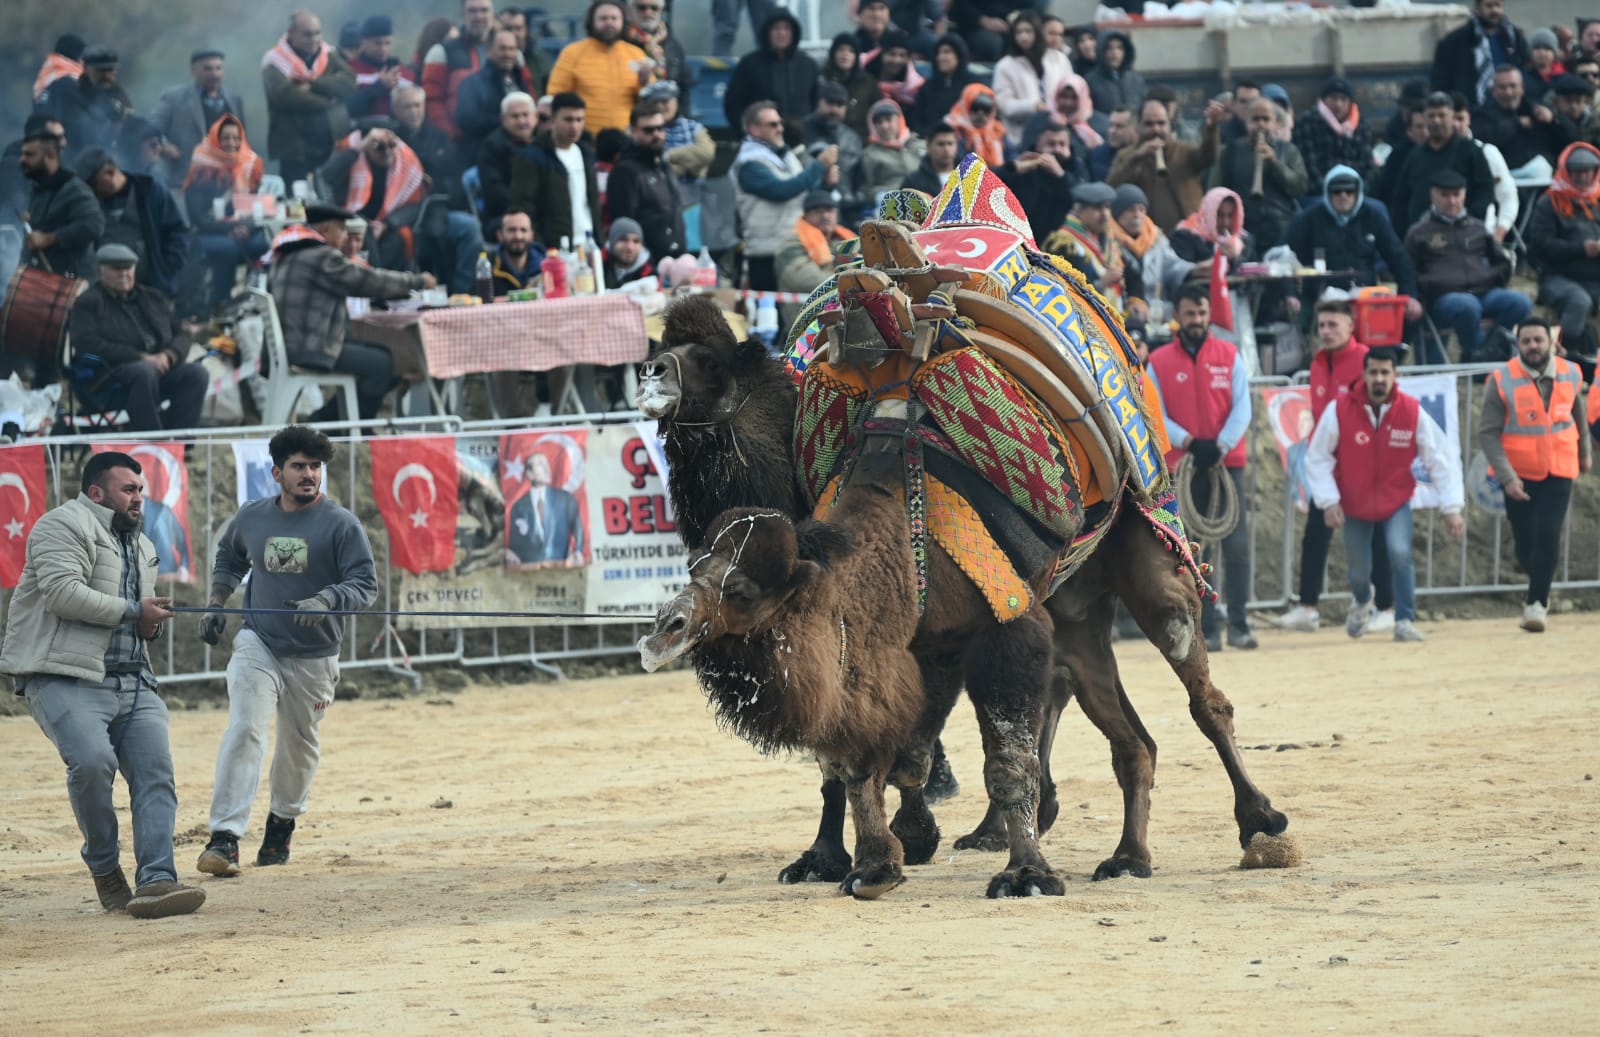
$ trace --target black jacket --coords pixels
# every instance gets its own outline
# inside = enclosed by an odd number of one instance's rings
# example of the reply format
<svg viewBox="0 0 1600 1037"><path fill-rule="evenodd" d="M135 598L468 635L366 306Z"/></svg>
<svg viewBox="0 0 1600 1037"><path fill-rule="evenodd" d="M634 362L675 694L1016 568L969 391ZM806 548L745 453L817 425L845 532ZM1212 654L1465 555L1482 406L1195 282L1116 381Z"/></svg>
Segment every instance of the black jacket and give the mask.
<svg viewBox="0 0 1600 1037"><path fill-rule="evenodd" d="M626 217L635 219L642 227L645 245L653 257L674 256L684 251L685 233L682 212L683 204L673 177L662 153L632 144L610 171L607 184L607 207L611 219Z"/></svg>
<svg viewBox="0 0 1600 1037"><path fill-rule="evenodd" d="M941 192L948 174L941 175L933 169L930 158L925 155L918 167L902 181L901 187L919 190L935 198Z"/></svg>
<svg viewBox="0 0 1600 1037"><path fill-rule="evenodd" d="M803 35L798 19L786 9L778 8L767 20L760 33L761 46L739 60L728 82L724 98L724 112L730 126L742 129L744 109L756 101L767 100L776 103L781 117L799 120L814 108L820 71L815 61L798 48ZM786 51L780 52L773 49L769 41L771 28L781 19L791 26L795 43Z"/></svg>
<svg viewBox="0 0 1600 1037"><path fill-rule="evenodd" d="M188 258L190 243L188 224L171 193L149 176L128 173L126 186L121 194L98 201L106 222L98 243L122 243L139 253L138 282L157 289L170 298L176 291L178 277Z"/></svg>
<svg viewBox="0 0 1600 1037"><path fill-rule="evenodd" d="M86 75L79 78L71 88L53 91L50 98L50 110L63 125L70 149L67 157L75 157L90 148L98 147L114 153L122 123L136 112L128 94L118 84L106 89L97 88Z"/></svg>
<svg viewBox="0 0 1600 1037"><path fill-rule="evenodd" d="M464 207L460 179L462 167L457 146L445 133L425 120L416 131L411 134L401 128L398 135L417 155L432 183L432 193L450 195L452 207Z"/></svg>
<svg viewBox="0 0 1600 1037"><path fill-rule="evenodd" d="M1478 20L1474 16L1464 24L1442 37L1436 47L1430 77L1430 88L1435 91L1456 91L1462 93L1472 105L1486 104L1490 99L1478 93L1479 80L1476 61L1476 53L1481 32ZM1506 62L1520 69L1527 63L1529 52L1526 36L1507 19L1502 18L1501 28L1507 41Z"/></svg>
<svg viewBox="0 0 1600 1037"><path fill-rule="evenodd" d="M513 159L509 207L525 209L532 214L535 239L554 247L563 236L572 237L573 221L566 169L555 151L551 134L542 131L529 146ZM601 220L594 151L589 145L581 141L577 145L583 157L586 174L588 205L597 230Z"/></svg>
<svg viewBox="0 0 1600 1037"><path fill-rule="evenodd" d="M1245 226L1262 248L1270 248L1281 241L1290 220L1300 211L1309 183L1302 157L1292 143L1277 141L1273 144L1276 161L1262 163L1263 195L1256 197L1251 196L1255 167L1255 142L1249 135L1225 146L1220 155L1211 182L1213 187L1226 187L1239 194L1244 204Z"/></svg>
<svg viewBox="0 0 1600 1037"><path fill-rule="evenodd" d="M502 128L497 128L485 137L477 153L476 166L479 174L480 196L483 208L481 217L484 222L501 217L509 207L513 164L517 155L532 146L518 144L510 139Z"/></svg>
<svg viewBox="0 0 1600 1037"><path fill-rule="evenodd" d="M454 119L461 132L461 144L463 159L478 155L478 145L488 136L500 128L500 105L506 94L517 91L531 93L533 87L529 72L523 67L516 67L509 76L496 66L486 62L480 69L464 79L460 85Z"/></svg>
<svg viewBox="0 0 1600 1037"><path fill-rule="evenodd" d="M981 80L969 70L969 50L964 40L956 34L946 34L937 42L941 45L947 44L954 47L959 57L959 65L953 74L947 77L935 71L930 72L906 115L908 127L926 140L934 127L945 120L967 85Z"/></svg>
<svg viewBox="0 0 1600 1037"><path fill-rule="evenodd" d="M89 279L95 274L94 250L105 228L105 216L94 193L87 183L66 169L61 169L44 180L34 182L28 205L29 222L33 230L54 233L57 239L54 245L45 251L43 258L52 271Z"/></svg>
<svg viewBox="0 0 1600 1037"><path fill-rule="evenodd" d="M1453 135L1443 148L1436 150L1427 142L1412 149L1398 175L1391 214L1397 232L1402 234L1426 214L1430 206L1430 182L1438 171L1453 170L1467 179L1467 210L1480 220L1485 218L1489 207L1494 201L1494 182L1481 149L1471 140Z"/></svg>
<svg viewBox="0 0 1600 1037"><path fill-rule="evenodd" d="M1534 104L1525 98L1516 110L1507 110L1492 101L1472 114L1473 135L1479 140L1496 146L1501 152L1509 169L1516 170L1541 154L1551 153L1549 126L1532 121ZM1520 122L1523 117L1531 121L1526 129Z"/></svg>
<svg viewBox="0 0 1600 1037"><path fill-rule="evenodd" d="M1378 266L1381 260L1395 280L1401 294L1416 295L1416 282L1414 268L1390 222L1376 207L1363 203L1347 224L1339 225L1327 205L1319 201L1292 219L1286 234L1286 242L1302 262L1309 263L1318 248L1324 250L1327 268L1331 271L1355 270L1355 281L1329 281L1307 282L1315 285L1332 284L1338 287L1349 287L1353 284L1370 285L1378 282Z"/></svg>
<svg viewBox="0 0 1600 1037"><path fill-rule="evenodd" d="M1572 216L1564 217L1556 212L1549 197L1546 193L1536 200L1524 235L1529 245L1529 259L1542 275L1559 275L1588 287L1600 285L1600 257L1590 257L1585 254L1585 241L1600 240L1600 219L1585 217L1581 208L1575 208Z"/></svg>
<svg viewBox="0 0 1600 1037"><path fill-rule="evenodd" d="M189 341L175 326L171 304L159 291L138 285L127 299L117 299L97 283L86 289L73 305L69 320L69 330L74 360L94 354L109 368L141 361L152 355L166 353L174 366L184 361L188 351ZM134 310L143 317L151 336L148 341Z"/></svg>

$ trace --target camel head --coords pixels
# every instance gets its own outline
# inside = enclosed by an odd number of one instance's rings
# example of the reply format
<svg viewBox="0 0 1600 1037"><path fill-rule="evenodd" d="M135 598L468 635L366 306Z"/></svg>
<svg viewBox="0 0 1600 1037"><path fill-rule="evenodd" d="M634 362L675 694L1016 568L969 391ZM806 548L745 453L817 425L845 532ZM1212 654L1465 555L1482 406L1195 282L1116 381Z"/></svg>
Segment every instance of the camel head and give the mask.
<svg viewBox="0 0 1600 1037"><path fill-rule="evenodd" d="M717 425L732 419L748 390L740 391L739 376L753 349L759 358L765 358L765 350L758 344L737 342L717 303L708 296L692 296L673 303L666 311L661 348L642 365L635 403L646 416L660 420Z"/></svg>
<svg viewBox="0 0 1600 1037"><path fill-rule="evenodd" d="M724 511L711 528L707 549L689 560L690 583L677 595L659 608L653 629L636 643L645 669L652 672L699 646L726 636L741 637L768 629L780 615L786 602L816 579L822 567L816 562L800 558L794 525L786 516L768 509L742 508Z"/></svg>

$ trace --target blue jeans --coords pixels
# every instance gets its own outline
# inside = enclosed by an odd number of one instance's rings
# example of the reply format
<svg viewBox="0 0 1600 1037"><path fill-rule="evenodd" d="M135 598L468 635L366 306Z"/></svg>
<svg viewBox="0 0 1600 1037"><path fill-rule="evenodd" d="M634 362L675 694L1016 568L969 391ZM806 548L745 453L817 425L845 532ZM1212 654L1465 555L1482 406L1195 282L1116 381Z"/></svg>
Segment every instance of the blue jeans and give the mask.
<svg viewBox="0 0 1600 1037"><path fill-rule="evenodd" d="M1480 323L1485 317L1509 332L1531 313L1532 303L1526 295L1509 289L1496 288L1477 296L1464 292L1446 293L1433 302L1432 315L1437 322L1453 330L1460 346L1462 362L1467 362L1481 353L1486 334Z"/></svg>
<svg viewBox="0 0 1600 1037"><path fill-rule="evenodd" d="M237 281L237 266L254 261L266 253L270 244L261 230L257 229L242 242L227 234L200 233L198 239L205 265L211 276L210 289L203 303L210 310L230 298Z"/></svg>
<svg viewBox="0 0 1600 1037"><path fill-rule="evenodd" d="M1415 619L1415 576L1412 552L1412 525L1411 508L1408 502L1382 522L1371 522L1347 517L1344 528L1347 570L1352 592L1358 605L1366 605L1371 599L1373 541L1375 536L1381 536L1386 546L1393 579L1395 617L1397 621Z"/></svg>
<svg viewBox="0 0 1600 1037"><path fill-rule="evenodd" d="M92 874L99 876L117 872L120 861L119 831L111 793L116 773L120 769L129 788L138 887L158 880L176 880L173 841L177 805L173 764L169 746L167 707L153 690L119 691L115 677L101 683L54 676L39 676L27 681L26 698L34 719L56 747L66 767L69 799L84 841L80 854Z"/></svg>

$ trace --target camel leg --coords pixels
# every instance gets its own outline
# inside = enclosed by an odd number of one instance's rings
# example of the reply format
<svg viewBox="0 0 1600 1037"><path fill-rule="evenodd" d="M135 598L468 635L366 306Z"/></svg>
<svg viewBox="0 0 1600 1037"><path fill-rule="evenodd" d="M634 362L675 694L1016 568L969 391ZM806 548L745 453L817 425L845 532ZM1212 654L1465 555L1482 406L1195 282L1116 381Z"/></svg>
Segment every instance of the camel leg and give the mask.
<svg viewBox="0 0 1600 1037"><path fill-rule="evenodd" d="M1125 875L1149 878L1151 857L1147 839L1151 788L1153 784L1153 759L1147 741L1149 737L1135 713L1130 719L1111 646L1110 631L1115 618L1114 601L1105 594L1088 609L1081 621L1070 622L1057 619L1054 642L1058 662L1065 661L1076 680L1079 706L1110 743L1113 770L1123 794L1124 819L1121 839L1112 857L1101 863L1094 872L1095 881Z"/></svg>
<svg viewBox="0 0 1600 1037"><path fill-rule="evenodd" d="M850 805L857 835L856 864L841 881L841 891L858 899L876 899L902 883L905 877L902 868L904 857L901 844L889 828L885 803L886 767L876 767L862 774L849 773L843 782Z"/></svg>
<svg viewBox="0 0 1600 1037"><path fill-rule="evenodd" d="M1006 868L991 879L987 891L989 898L1064 894L1064 885L1045 859L1038 845L1037 818L1040 782L1038 738L1049 693L1051 639L1047 620L1038 611L977 638L968 654L968 693L976 707L985 754L984 776L989 797L1006 824L1010 853Z"/></svg>
<svg viewBox="0 0 1600 1037"><path fill-rule="evenodd" d="M829 778L825 775L821 790L823 809L816 838L813 844L793 862L780 871L778 878L781 883L788 884L817 881L826 882L840 882L849 871L852 863L851 856L844 844L843 830L846 805L846 791L844 783L836 778Z"/></svg>
<svg viewBox="0 0 1600 1037"><path fill-rule="evenodd" d="M900 792L901 805L889 827L903 845L906 863L919 866L930 861L937 850L941 834L928 805L925 788L932 764L935 745L962 686L961 660L959 656L918 657L925 695L925 707L910 744L901 751L887 778Z"/></svg>
<svg viewBox="0 0 1600 1037"><path fill-rule="evenodd" d="M1041 776L1040 799L1037 820L1038 833L1041 837L1051 829L1059 813L1059 804L1050 770L1050 756L1061 715L1074 693L1071 673L1058 665L1051 678L1051 698L1044 712L1037 735L1038 754ZM999 807L991 800L981 821L973 831L958 838L953 845L958 850L975 850L987 852L999 852L1010 847L1006 824Z"/></svg>
<svg viewBox="0 0 1600 1037"><path fill-rule="evenodd" d="M1288 827L1288 817L1273 808L1267 796L1250 781L1234 737L1232 703L1211 681L1208 656L1200 629L1200 597L1188 573L1178 570L1173 556L1139 515L1125 515L1117 532L1117 564L1106 567L1114 589L1149 640L1160 649L1188 692L1191 717L1215 748L1233 786L1241 846L1247 847L1255 833L1280 834Z"/></svg>

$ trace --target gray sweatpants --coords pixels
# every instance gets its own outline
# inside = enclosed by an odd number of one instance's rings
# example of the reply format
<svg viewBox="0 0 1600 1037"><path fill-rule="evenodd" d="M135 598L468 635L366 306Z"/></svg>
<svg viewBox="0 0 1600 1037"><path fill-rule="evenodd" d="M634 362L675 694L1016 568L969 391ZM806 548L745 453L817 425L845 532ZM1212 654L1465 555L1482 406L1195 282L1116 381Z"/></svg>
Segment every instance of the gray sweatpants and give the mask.
<svg viewBox="0 0 1600 1037"><path fill-rule="evenodd" d="M269 726L277 716L276 744L270 778L270 811L279 817L291 820L304 814L320 756L318 725L333 699L339 676L337 657L277 659L253 631L242 628L235 638L227 673L230 715L217 760L210 820L210 831L242 837L247 829L251 807L258 789L266 753Z"/></svg>

